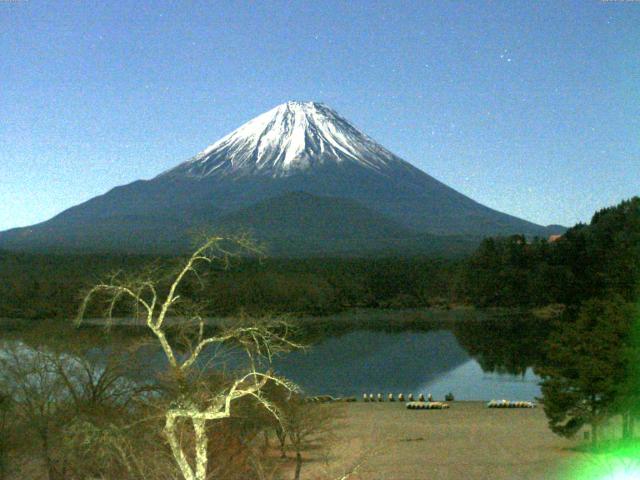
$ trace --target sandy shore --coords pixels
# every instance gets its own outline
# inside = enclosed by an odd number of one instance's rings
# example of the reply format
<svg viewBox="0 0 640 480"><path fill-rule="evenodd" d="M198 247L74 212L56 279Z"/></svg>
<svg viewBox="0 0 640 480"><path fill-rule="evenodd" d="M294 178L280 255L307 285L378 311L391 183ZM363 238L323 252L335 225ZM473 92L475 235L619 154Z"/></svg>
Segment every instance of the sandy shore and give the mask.
<svg viewBox="0 0 640 480"><path fill-rule="evenodd" d="M357 403L343 405L343 418L336 432L337 437L325 458L332 467L332 476L357 463L363 455L366 459L354 479L415 479L448 480L497 479L522 480L531 479L550 480L563 478L561 471L582 455L570 449L578 442L560 438L549 431L543 409L487 409L483 402L453 402L449 410L408 410L400 403ZM310 461L303 467L303 478L318 478L323 467L320 453L308 457Z"/></svg>

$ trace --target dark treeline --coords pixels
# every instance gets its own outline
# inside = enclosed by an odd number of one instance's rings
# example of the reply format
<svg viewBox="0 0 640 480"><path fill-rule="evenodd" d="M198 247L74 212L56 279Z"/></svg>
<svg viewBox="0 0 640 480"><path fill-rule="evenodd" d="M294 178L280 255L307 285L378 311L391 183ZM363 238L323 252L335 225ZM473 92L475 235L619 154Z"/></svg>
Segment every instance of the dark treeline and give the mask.
<svg viewBox="0 0 640 480"><path fill-rule="evenodd" d="M0 252L0 318L69 318L77 310L81 297L81 293L86 286L99 280L109 272L120 270L132 270L141 268L153 259L145 256L77 255L54 255L4 252Z"/></svg>
<svg viewBox="0 0 640 480"><path fill-rule="evenodd" d="M577 224L554 242L517 236L485 239L471 258L463 260L438 260L425 257L305 259L268 258L262 261L254 259L236 259L223 275L218 264L210 269L202 285L194 278L185 286L186 292L207 302L207 315L233 315L243 311L254 315L289 313L318 315L335 313L353 308L408 308L470 304L482 307L533 307L555 304L576 305L591 297L615 293L630 301L636 298L640 281L640 197L597 212L589 225ZM151 263L157 269L169 269L180 259L173 257L154 257L142 255L54 255L0 252L0 318L64 318L74 315L83 289L115 271L122 271L126 274L142 271Z"/></svg>
<svg viewBox="0 0 640 480"><path fill-rule="evenodd" d="M207 304L206 315L233 315L243 311L255 315L268 314L295 313L316 315L334 313L357 307L368 308L405 308L449 305L457 299L456 282L459 264L453 261L415 257L410 258L358 259L284 259L270 258L260 261L253 259L235 259L227 270L222 273L220 265L212 266L200 283L197 278L191 278L184 286L184 292ZM70 318L76 313L83 290L119 270L126 275L152 268L170 271L178 258L125 255L53 255L0 252L0 318Z"/></svg>
<svg viewBox="0 0 640 480"><path fill-rule="evenodd" d="M600 444L610 419L619 416L621 420L623 441L632 443L635 436L635 425L640 417L640 378L637 367L640 357L640 313L637 306L640 292L640 198L636 197L595 213L589 225L579 224L551 243L541 240L530 242L519 236L501 239L487 239L468 262L468 266L462 269L466 294L474 304L486 306L532 306L559 303L566 305L564 314L552 322L549 337L541 346L542 359L537 364L536 371L542 378L541 386L546 414L552 431L563 436L573 437L586 426L591 427L590 435L594 445Z"/></svg>
<svg viewBox="0 0 640 480"><path fill-rule="evenodd" d="M485 372L492 372L505 373L516 375L524 375L529 367L537 368L545 364L546 359L541 345L547 340L551 331L551 323L546 320L529 314L511 312L497 313L486 317L479 321L475 320L454 322L452 329L461 346L477 361Z"/></svg>
<svg viewBox="0 0 640 480"><path fill-rule="evenodd" d="M589 225L579 224L554 241L538 240L531 242L520 236L498 239L486 239L461 271L466 297L475 304L482 306L530 307L559 303L566 307L563 314L551 322L548 339L539 343L540 358L536 362L536 371L542 378L541 387L545 410L551 430L563 436L573 437L586 426L591 426L590 436L594 445L599 445L610 419L617 416L621 418L623 442L634 442L636 424L640 419L640 313L638 306L640 295L640 198L635 198L597 212ZM500 351L500 339L489 336L490 352Z"/></svg>
<svg viewBox="0 0 640 480"><path fill-rule="evenodd" d="M521 236L485 239L462 271L465 294L472 303L479 306L540 306L556 303L568 305L577 305L588 299L601 296L617 294L630 302L638 299L640 280L640 197L635 197L616 206L601 210L594 215L589 225L577 224L553 243L541 238L530 242Z"/></svg>

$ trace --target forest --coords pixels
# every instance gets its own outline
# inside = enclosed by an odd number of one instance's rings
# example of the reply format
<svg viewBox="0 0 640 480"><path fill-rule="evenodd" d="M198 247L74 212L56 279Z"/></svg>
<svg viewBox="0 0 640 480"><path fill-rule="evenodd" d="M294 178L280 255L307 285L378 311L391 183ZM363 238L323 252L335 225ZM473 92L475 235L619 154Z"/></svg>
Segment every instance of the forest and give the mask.
<svg viewBox="0 0 640 480"><path fill-rule="evenodd" d="M274 258L238 258L225 267L225 275L219 275L221 266L212 266L205 274L208 280L201 285L192 279L185 287L201 300L206 299L208 316L229 316L244 312L257 315L290 313L295 314L326 315L355 308L388 308L449 307L455 305L472 305L478 307L541 307L551 304L574 305L593 297L617 293L629 302L637 299L640 280L640 198L636 197L616 206L603 209L595 214L589 224L577 224L555 241L518 235L485 239L470 257L462 259L437 259L421 256L373 258L320 258L298 259ZM125 275L149 268L159 269L170 268L180 258L137 255L53 255L7 252L0 252L0 318L69 318L74 315L83 290L104 276L118 272Z"/></svg>
<svg viewBox="0 0 640 480"><path fill-rule="evenodd" d="M621 418L622 442L633 442L636 422L640 416L640 277L640 198L635 197L616 206L600 210L594 214L590 223L576 225L555 241L535 240L530 242L521 236L498 239L486 239L462 270L466 297L477 306L529 307L561 303L565 312L551 321L549 337L539 345L542 356L535 371L542 379L541 387L545 410L551 431L563 436L573 437L585 426L590 426L589 434L594 447L600 445L601 430L615 418ZM637 453L637 442L631 447Z"/></svg>
<svg viewBox="0 0 640 480"><path fill-rule="evenodd" d="M565 234L551 242L544 239L534 239L530 241L521 236L485 239L460 271L464 294L468 301L477 306L539 306L557 303L574 306L594 297L619 295L628 302L637 301L640 290L640 197L635 197L616 206L603 209L594 214L590 224L579 224L567 230Z"/></svg>
<svg viewBox="0 0 640 480"><path fill-rule="evenodd" d="M237 314L241 311L257 315L286 313L320 315L334 313L352 308L396 308L442 306L449 304L456 298L455 281L458 264L450 260L439 260L422 257L405 258L357 259L301 259L255 258L235 259L226 269L223 275L219 275L221 266L212 266L205 274L208 280L201 286L194 280L188 282L193 294L208 301L207 315L224 316ZM75 314L82 291L97 280L115 272L125 274L140 271L152 265L156 268L170 268L178 259L171 257L163 257L112 255L51 255L1 252L0 257L0 318L72 318Z"/></svg>

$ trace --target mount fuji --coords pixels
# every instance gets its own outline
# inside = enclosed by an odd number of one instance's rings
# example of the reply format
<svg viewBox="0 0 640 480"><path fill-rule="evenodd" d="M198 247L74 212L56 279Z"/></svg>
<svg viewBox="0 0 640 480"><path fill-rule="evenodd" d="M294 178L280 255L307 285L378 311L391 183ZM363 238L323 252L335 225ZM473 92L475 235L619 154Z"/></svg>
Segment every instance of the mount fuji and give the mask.
<svg viewBox="0 0 640 480"><path fill-rule="evenodd" d="M544 227L486 207L447 186L387 150L324 104L305 102L288 102L254 118L187 161L149 180L138 180L73 207L40 224L0 232L0 248L11 250L176 253L188 248L190 231L203 227L227 231L249 230L254 236L272 246L272 252L278 255L357 254L377 252L438 253L442 250L469 249L481 236L515 234L545 236L562 231L562 227Z"/></svg>

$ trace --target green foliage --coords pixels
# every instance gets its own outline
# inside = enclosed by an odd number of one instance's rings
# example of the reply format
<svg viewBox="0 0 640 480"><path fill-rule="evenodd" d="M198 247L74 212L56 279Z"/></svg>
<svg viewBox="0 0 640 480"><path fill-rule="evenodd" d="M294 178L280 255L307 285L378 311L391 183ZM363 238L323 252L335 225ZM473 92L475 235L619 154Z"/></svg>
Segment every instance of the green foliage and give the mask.
<svg viewBox="0 0 640 480"><path fill-rule="evenodd" d="M485 239L463 269L462 283L466 296L473 304L481 306L540 306L552 303L575 305L594 297L619 294L628 302L635 301L640 293L640 196L597 212L589 225L579 224L570 229L559 239L551 243L543 239L528 240L521 236Z"/></svg>
<svg viewBox="0 0 640 480"><path fill-rule="evenodd" d="M220 265L213 266L204 272L200 282L196 277L186 279L181 286L181 296L205 305L204 315L236 315L243 311L256 315L267 314L294 313L315 315L336 313L354 307L406 308L448 304L456 300L455 282L458 265L455 261L435 260L424 257L408 258L348 259L238 259L221 276ZM0 318L70 318L75 316L82 292L85 288L111 272L121 271L120 278L147 269L155 278L164 271L169 272L177 261L176 257L163 257L112 255L44 255L0 252ZM130 310L123 302L115 316L130 314ZM98 316L104 312L96 307L88 314Z"/></svg>
<svg viewBox="0 0 640 480"><path fill-rule="evenodd" d="M632 435L633 420L640 412L640 332L633 334L633 328L638 329L636 315L630 306L640 297L640 196L602 210L594 215L589 225L579 224L551 243L543 239L528 240L522 236L486 239L461 270L461 283L464 294L471 303L481 306L528 307L562 304L568 307L549 340L546 358L535 361L544 380L542 387L545 409L551 429L560 435L572 436L586 424L592 425L596 442L598 425L614 414L622 414L625 435ZM492 354L499 352L500 339L490 340ZM491 365L491 357L480 360Z"/></svg>
<svg viewBox="0 0 640 480"><path fill-rule="evenodd" d="M618 388L619 392L616 401L616 408L622 414L623 428L623 438L628 439L634 437L634 425L637 419L640 419L640 303L636 303L635 308L631 311L634 318L631 325L629 337L624 349L623 353L626 364L625 378Z"/></svg>
<svg viewBox="0 0 640 480"><path fill-rule="evenodd" d="M514 375L524 375L529 367L543 365L545 360L541 346L550 334L550 322L528 315L498 315L479 321L475 319L466 321L461 319L453 324L453 331L458 341L465 349L481 366L484 371L507 373Z"/></svg>
<svg viewBox="0 0 640 480"><path fill-rule="evenodd" d="M79 303L82 289L91 282L111 271L140 268L151 261L151 257L142 256L72 255L52 255L0 252L0 318L69 318L73 317Z"/></svg>
<svg viewBox="0 0 640 480"><path fill-rule="evenodd" d="M541 386L544 399L544 407L551 430L560 435L571 437L585 424L591 425L593 430L593 442L597 441L597 428L607 418L619 411L617 402L621 398L626 381L629 377L630 363L630 350L640 348L632 343L632 331L635 319L635 310L620 295L607 299L594 299L584 302L575 319L569 314L563 318L556 331L552 334L548 344L546 365L537 371L544 378Z"/></svg>

